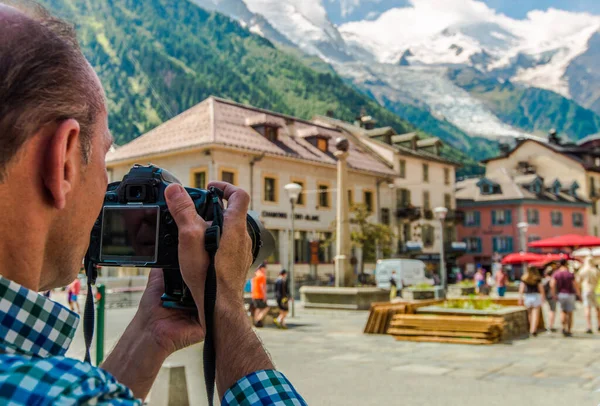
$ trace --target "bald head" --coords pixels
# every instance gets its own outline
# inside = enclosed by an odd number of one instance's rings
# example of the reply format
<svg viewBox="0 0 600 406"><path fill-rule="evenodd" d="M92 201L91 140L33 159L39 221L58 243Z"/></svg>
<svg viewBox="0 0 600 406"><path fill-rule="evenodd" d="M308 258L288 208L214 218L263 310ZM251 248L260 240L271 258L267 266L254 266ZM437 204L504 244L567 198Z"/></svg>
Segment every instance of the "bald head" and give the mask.
<svg viewBox="0 0 600 406"><path fill-rule="evenodd" d="M92 128L104 108L103 92L96 76L79 48L73 26L51 15L39 5L30 1L0 0L0 84L0 182L5 180L11 162L18 154L20 148L44 126L70 119L77 120L81 129L81 146L83 159L87 161L91 144Z"/></svg>

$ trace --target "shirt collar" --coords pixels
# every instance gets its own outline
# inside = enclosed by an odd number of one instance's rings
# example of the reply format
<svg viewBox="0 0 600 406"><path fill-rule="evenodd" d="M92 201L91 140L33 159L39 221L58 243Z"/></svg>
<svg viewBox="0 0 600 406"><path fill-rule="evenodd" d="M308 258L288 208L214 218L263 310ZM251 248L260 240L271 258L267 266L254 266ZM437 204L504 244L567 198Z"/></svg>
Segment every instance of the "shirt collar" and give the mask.
<svg viewBox="0 0 600 406"><path fill-rule="evenodd" d="M34 291L28 289L12 281L0 276L0 348L7 352L31 355L43 357L64 355L69 347L79 322L79 316L61 305Z"/></svg>

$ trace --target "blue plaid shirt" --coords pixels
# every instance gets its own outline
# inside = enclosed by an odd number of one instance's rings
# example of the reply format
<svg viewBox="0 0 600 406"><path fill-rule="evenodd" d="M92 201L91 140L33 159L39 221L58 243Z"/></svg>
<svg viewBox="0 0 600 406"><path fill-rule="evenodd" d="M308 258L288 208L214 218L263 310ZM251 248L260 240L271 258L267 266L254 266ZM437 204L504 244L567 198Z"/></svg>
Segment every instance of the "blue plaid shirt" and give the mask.
<svg viewBox="0 0 600 406"><path fill-rule="evenodd" d="M0 405L75 405L88 403L106 405L141 405L142 401L134 397L130 389L120 383L105 370L64 356L73 338L79 319L77 315L58 304L39 294L0 276ZM243 378L227 391L221 405L261 405L265 404L288 405L307 405L284 375L276 371L266 370L253 373Z"/></svg>

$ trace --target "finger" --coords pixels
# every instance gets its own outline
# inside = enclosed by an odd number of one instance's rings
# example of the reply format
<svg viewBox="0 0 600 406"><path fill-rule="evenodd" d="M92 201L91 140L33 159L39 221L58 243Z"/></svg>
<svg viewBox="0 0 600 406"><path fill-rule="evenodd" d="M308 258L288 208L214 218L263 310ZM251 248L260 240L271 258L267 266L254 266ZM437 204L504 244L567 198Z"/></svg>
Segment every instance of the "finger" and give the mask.
<svg viewBox="0 0 600 406"><path fill-rule="evenodd" d="M197 213L193 201L183 186L176 184L171 184L166 188L165 193L166 202L170 212L179 229L191 226L196 226L201 218Z"/></svg>
<svg viewBox="0 0 600 406"><path fill-rule="evenodd" d="M225 182L215 181L211 181L208 186L211 187L215 187L222 190L224 194L224 199L227 200L227 210L231 215L238 216L242 216L244 221L249 207L250 197L247 192L240 188Z"/></svg>
<svg viewBox="0 0 600 406"><path fill-rule="evenodd" d="M163 281L163 270L160 268L152 268L149 274L147 285L147 287L152 285L156 281Z"/></svg>

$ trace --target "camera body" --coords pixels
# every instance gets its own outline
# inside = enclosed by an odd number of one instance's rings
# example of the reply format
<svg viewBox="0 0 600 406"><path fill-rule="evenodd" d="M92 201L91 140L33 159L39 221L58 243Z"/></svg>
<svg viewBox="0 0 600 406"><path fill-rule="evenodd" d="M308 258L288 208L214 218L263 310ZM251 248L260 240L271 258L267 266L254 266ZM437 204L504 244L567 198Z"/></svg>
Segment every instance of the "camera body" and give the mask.
<svg viewBox="0 0 600 406"><path fill-rule="evenodd" d="M122 181L109 184L107 190L101 212L92 229L87 258L93 265L123 267L151 267L164 269L165 293L162 298L165 307L194 307L193 299L181 277L179 270L178 249L178 228L168 209L164 194L166 188L172 183L181 183L167 171L153 165L144 166L135 164ZM252 241L253 267L262 262L274 249L274 240L271 234L265 230L255 214L249 213L247 219L247 229ZM186 187L198 214L207 221L212 221L214 209L210 191ZM222 206L220 198L218 204Z"/></svg>

